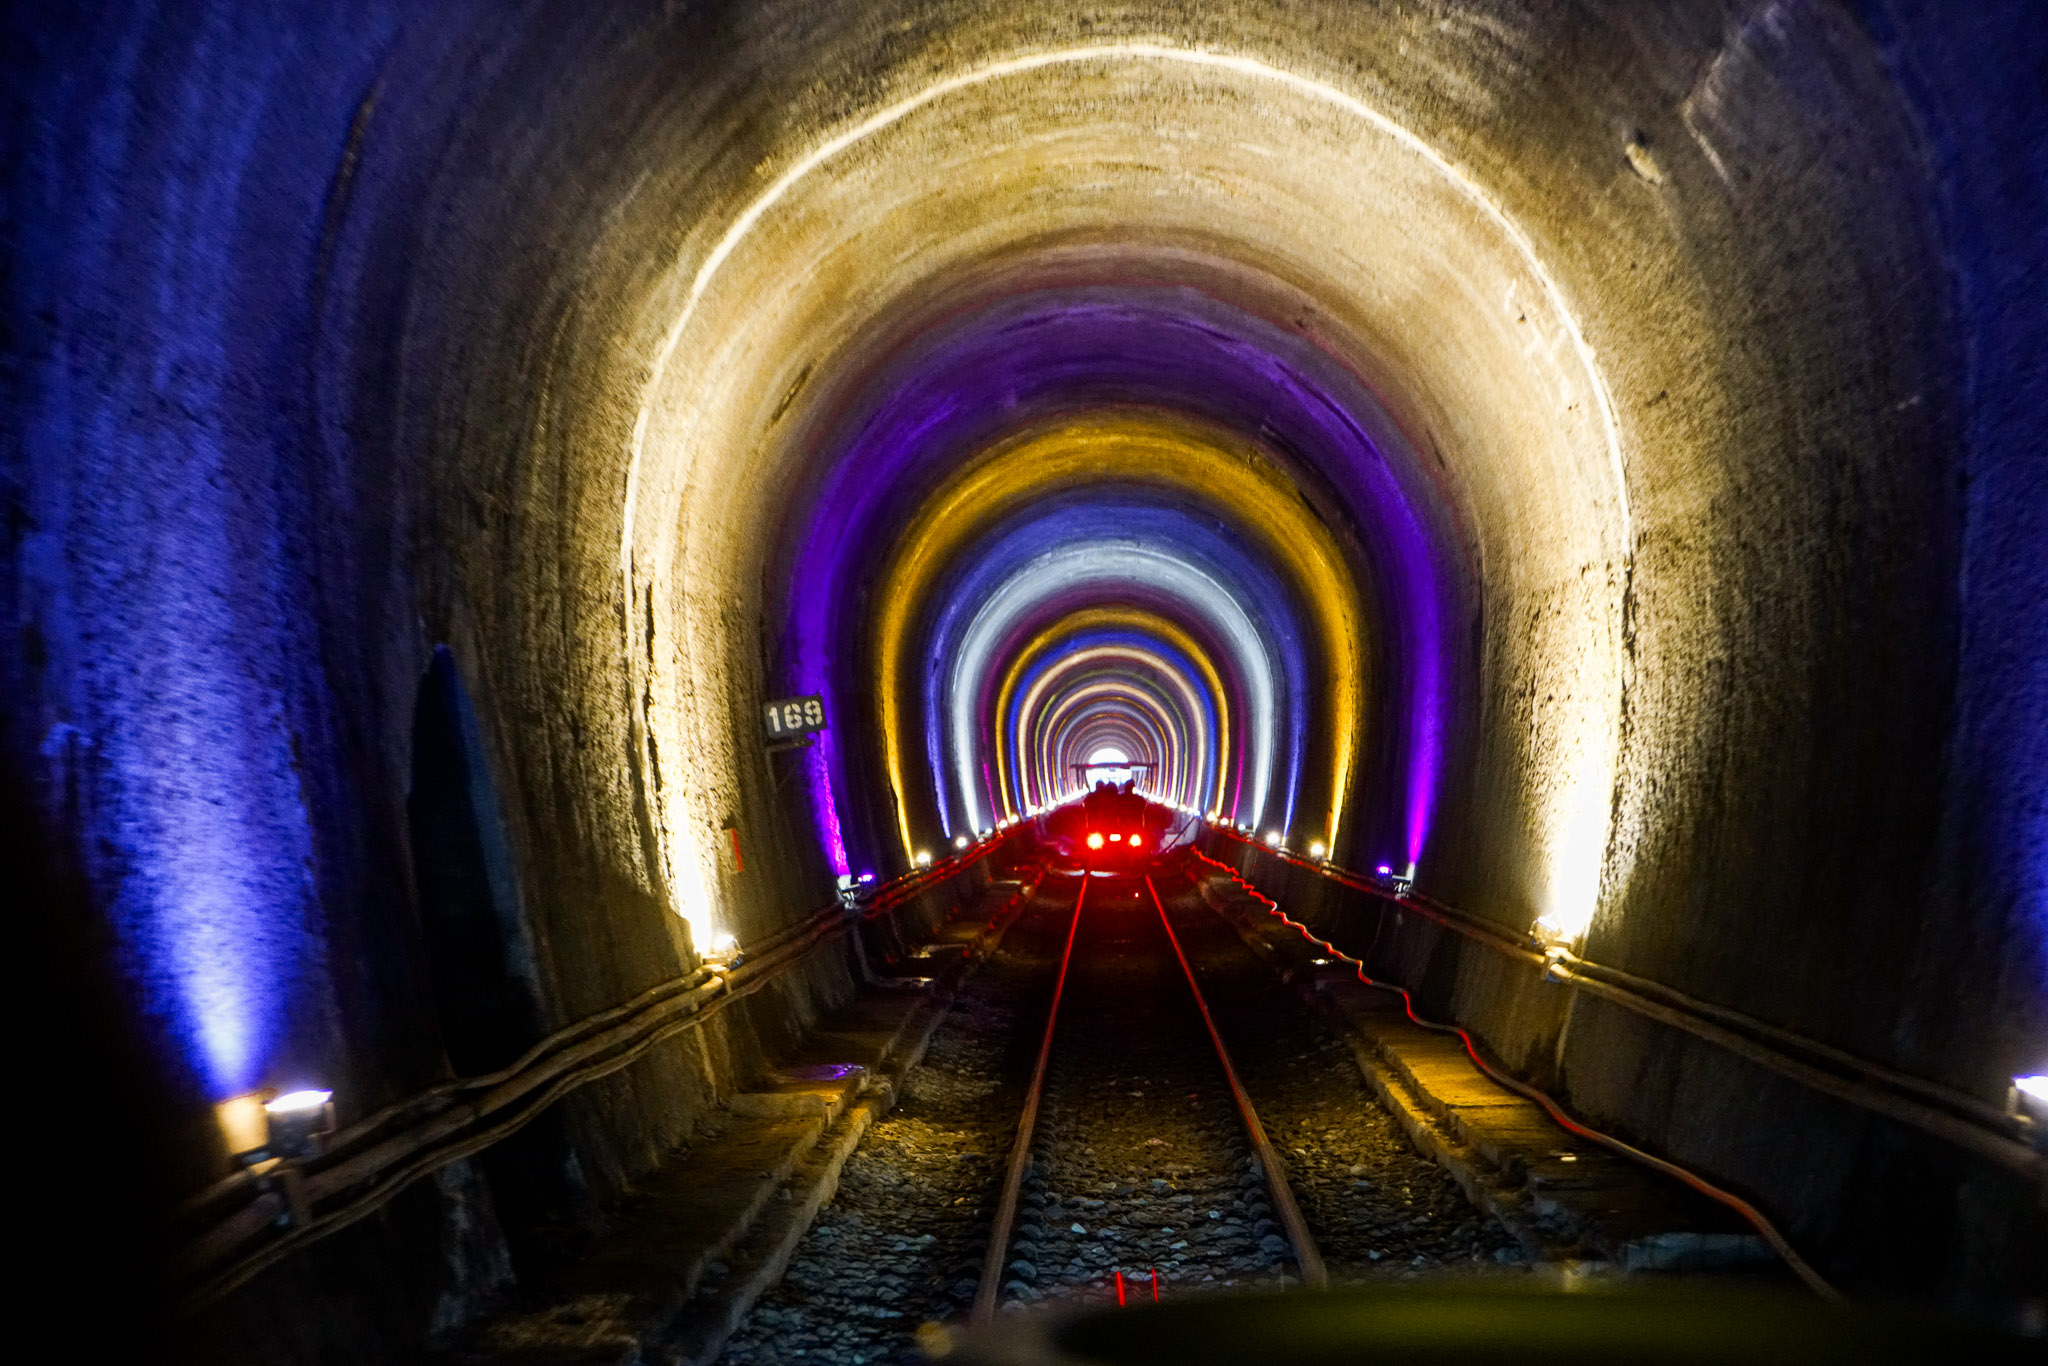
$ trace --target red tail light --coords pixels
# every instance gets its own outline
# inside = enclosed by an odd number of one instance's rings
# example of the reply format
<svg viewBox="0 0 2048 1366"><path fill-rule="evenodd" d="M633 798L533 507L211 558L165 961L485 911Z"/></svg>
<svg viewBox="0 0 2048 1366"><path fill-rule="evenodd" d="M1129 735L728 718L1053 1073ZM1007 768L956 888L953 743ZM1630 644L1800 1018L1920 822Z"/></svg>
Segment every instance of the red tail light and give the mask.
<svg viewBox="0 0 2048 1366"><path fill-rule="evenodd" d="M1140 846L1143 838L1137 833L1134 833L1128 836L1128 841L1132 848L1136 848Z"/></svg>
<svg viewBox="0 0 2048 1366"><path fill-rule="evenodd" d="M1104 836L1099 832L1091 832L1087 837L1086 843L1089 848L1099 850L1104 846Z"/></svg>

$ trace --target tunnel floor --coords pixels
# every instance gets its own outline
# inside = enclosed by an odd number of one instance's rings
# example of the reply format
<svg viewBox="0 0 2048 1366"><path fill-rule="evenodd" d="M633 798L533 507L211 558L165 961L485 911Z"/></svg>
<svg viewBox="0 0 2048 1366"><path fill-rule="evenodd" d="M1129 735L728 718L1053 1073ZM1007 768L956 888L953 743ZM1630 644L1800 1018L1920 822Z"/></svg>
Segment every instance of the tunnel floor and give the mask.
<svg viewBox="0 0 2048 1366"><path fill-rule="evenodd" d="M1017 1230L1007 1258L1002 1300L1008 1313L1046 1304L1114 1303L1119 1271L1129 1298L1171 1297L1295 1283L1294 1266L1165 932L1139 878L1103 878L1091 886L1079 926ZM926 1359L971 1305L1010 1144L1073 909L1075 879L1051 878L955 1004L891 1115L874 1127L843 1171L838 1192L801 1243L780 1286L763 1298L726 1347L724 1361L908 1362ZM1349 1054L1178 876L1165 875L1158 889L1268 1133L1285 1156L1291 1187L1337 1282L1367 1282L1449 1274L1519 1274L1524 1251L1501 1224L1472 1207L1442 1169L1416 1153L1363 1085Z"/></svg>

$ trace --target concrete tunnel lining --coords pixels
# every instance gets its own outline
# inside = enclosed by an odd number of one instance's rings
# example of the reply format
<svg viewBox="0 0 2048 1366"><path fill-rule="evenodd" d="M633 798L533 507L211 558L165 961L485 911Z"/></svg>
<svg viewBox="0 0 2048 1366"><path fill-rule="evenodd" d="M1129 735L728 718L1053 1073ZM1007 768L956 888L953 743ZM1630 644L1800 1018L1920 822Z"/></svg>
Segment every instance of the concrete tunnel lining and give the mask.
<svg viewBox="0 0 2048 1366"><path fill-rule="evenodd" d="M695 907L749 941L782 926L830 883L811 823L755 754L754 699L770 689L788 510L829 480L834 408L942 318L1018 291L1136 268L1276 319L1284 297L1314 307L1306 333L1378 398L1420 470L1457 616L1447 757L1424 867L1428 890L1518 931L1557 905L1590 916L1588 955L1977 1095L2038 1063L2043 953L2029 768L2040 690L2028 621L2032 490L2011 414L2039 411L2013 285L2036 246L1995 235L2039 199L1980 160L2024 161L2031 108L1993 113L1953 65L1966 46L2002 72L1997 19L1945 18L1910 4L1754 6L1719 14L1585 7L1565 26L1502 4L1419 13L1247 5L1200 16L1141 6L1088 33L1066 17L903 5L840 22L781 6L679 18L608 12L569 32L538 6L500 23L459 6L410 23L377 6L305 22L303 52L272 50L222 2L183 17L110 7L106 52L69 33L35 43L104 76L73 87L31 70L23 96L63 111L9 166L25 194L20 237L50 268L21 287L19 503L9 594L38 642L8 652L17 749L53 830L76 847L168 1073L187 1167L206 1165L203 1100L231 1074L319 1077L369 1106L423 1085L439 1068L403 870L407 710L433 645L453 646L503 787L546 1014L557 1025L603 1010L692 963L675 911ZM578 1114L575 1140L602 1186L653 1160L691 1083L670 1059ZM1685 1085L1633 1097L1623 1067L1573 1078L1585 1103L1654 1136L1681 1124ZM902 112L794 178L686 306L718 243L786 170L890 108ZM750 840L748 878L722 862L728 816ZM848 691L844 743L858 749L873 700ZM241 1020L249 1047L227 1050L200 1017Z"/></svg>
<svg viewBox="0 0 2048 1366"><path fill-rule="evenodd" d="M673 374L685 390L659 400L682 424L671 435L659 418L642 418L628 493L635 563L646 562L657 627L669 592L660 576L677 526L704 527L708 548L688 553L673 577L710 600L720 595L722 567L723 546L753 541L724 495L727 477L693 465L722 450L755 461L765 426L801 431L805 393L789 399L798 373L832 351L831 339L876 325L836 323L831 316L882 294L856 253L862 239L884 243L917 283L899 291L918 298L960 253L998 254L1003 238L1116 226L1127 235L1206 233L1226 241L1286 241L1270 255L1298 259L1311 296L1338 291L1320 279L1360 279L1352 262L1373 261L1373 277L1349 291L1394 316L1431 298L1499 300L1492 308L1451 311L1439 332L1459 336L1464 349L1426 365L1435 389L1463 382L1464 394L1437 400L1472 425L1484 414L1509 428L1471 431L1475 447L1513 451L1556 472L1533 480L1497 472L1495 489L1514 509L1498 515L1544 544L1580 526L1588 544L1527 552L1507 561L1556 582L1548 589L1562 604L1589 590L1594 596L1554 626L1547 663L1531 666L1561 697L1543 728L1543 744L1557 746L1532 785L1541 884L1526 895L1544 911L1557 904L1580 926L1591 916L1610 783L1599 770L1614 742L1619 701L1619 548L1627 545L1625 496L1610 483L1609 526L1582 496L1531 505L1542 489L1583 491L1619 464L1598 375L1573 367L1585 355L1574 320L1557 308L1555 288L1510 224L1441 161L1343 93L1245 62L1140 47L1132 52L1084 50L942 81L803 155L739 216L697 267L669 342L691 354L691 364L673 369L656 356L655 383ZM1243 103L1274 99L1272 87L1307 109L1287 115L1307 122L1324 165L1304 164L1302 147L1253 148L1220 172L1207 161L1226 138L1194 131L1184 99L1195 101L1195 117L1236 121ZM744 311L740 336L719 339L707 300L713 290ZM716 627L708 614L683 610L682 627L699 662ZM1058 73L1043 116L1013 86L1044 71ZM661 746L673 754L702 754L705 742L679 717ZM994 159L981 153L978 140L991 128L1033 128ZM1547 304L1555 337L1546 345L1528 345L1526 309ZM1156 66L1192 65L1191 94L1162 92ZM645 464L650 448L683 462L666 492ZM1356 165L1358 127L1380 140L1388 165ZM1456 238L1428 238L1403 219L1419 205ZM1363 207L1382 216L1345 234L1340 219L1360 208L1357 184L1375 185ZM669 510L683 484L710 494L704 514ZM894 189L886 140L905 141L907 189ZM1126 198L1099 188L1120 173L1158 182ZM1076 99L1068 85L1101 62L1103 91ZM1186 123L1140 157L1165 108ZM671 820L666 837L708 828L705 810ZM792 239L808 224L841 247L836 254ZM958 174L933 173L934 143L962 159ZM702 870L713 852L702 835L678 863ZM1374 370L1401 392L1417 385L1382 357ZM1525 416L1554 406L1565 406L1561 432ZM749 384L749 357L772 358L781 369ZM1245 203L1286 206L1233 229ZM763 299L776 299L787 312L776 339ZM675 705L656 672L657 715ZM1085 121L1072 133L1035 131L1064 119ZM1306 186L1326 187L1327 207L1303 200ZM1610 566L1589 585L1580 571L1588 560ZM791 278L803 279L821 302L806 306ZM938 130L919 135L918 119L946 115ZM759 487L788 488L792 475L769 474ZM1373 328L1376 341L1400 332L1391 318ZM842 175L825 174L840 154L853 163ZM1023 203L1011 208L1012 187L1030 187ZM802 204L806 191L826 197L818 208ZM1479 374L1489 377L1485 394L1469 392ZM1573 630L1593 635L1577 646L1565 640ZM1002 157L1024 161L1018 172L1005 172ZM708 335L701 347L685 341L692 330ZM1429 278L1455 261L1460 273ZM715 675L692 671L694 687ZM1203 88L1221 77L1225 93ZM1084 188L1056 194L1064 181Z"/></svg>

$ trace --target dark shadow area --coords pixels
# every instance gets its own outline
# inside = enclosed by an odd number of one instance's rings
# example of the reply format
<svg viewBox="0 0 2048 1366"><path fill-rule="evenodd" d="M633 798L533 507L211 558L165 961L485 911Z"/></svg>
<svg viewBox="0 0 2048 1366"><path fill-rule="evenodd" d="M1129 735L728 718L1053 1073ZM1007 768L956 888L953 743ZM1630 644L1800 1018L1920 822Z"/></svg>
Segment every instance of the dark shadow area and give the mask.
<svg viewBox="0 0 2048 1366"><path fill-rule="evenodd" d="M450 1066L460 1076L502 1069L542 1035L533 991L531 959L520 920L507 843L481 746L476 717L447 646L437 646L416 703L411 788L407 803L416 885L436 1004Z"/></svg>
<svg viewBox="0 0 2048 1366"><path fill-rule="evenodd" d="M165 1079L167 1070L136 1030L137 1007L120 986L115 947L65 841L57 836L11 767L0 775L0 872L16 933L9 959L14 984L7 993L20 1047L9 1070L15 1105L10 1145L17 1154L6 1201L9 1241L25 1274L10 1280L10 1336L19 1346L41 1340L64 1359L182 1361L188 1356L173 1340L166 1282L174 1192L190 1187L205 1136L188 1132Z"/></svg>

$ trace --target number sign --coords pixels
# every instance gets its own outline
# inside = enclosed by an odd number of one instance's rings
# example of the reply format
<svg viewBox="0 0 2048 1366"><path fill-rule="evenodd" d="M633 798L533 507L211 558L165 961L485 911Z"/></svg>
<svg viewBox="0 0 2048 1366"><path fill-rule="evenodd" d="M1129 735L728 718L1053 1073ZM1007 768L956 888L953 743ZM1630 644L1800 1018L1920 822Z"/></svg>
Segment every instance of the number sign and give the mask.
<svg viewBox="0 0 2048 1366"><path fill-rule="evenodd" d="M767 734L771 740L780 740L814 733L825 729L826 721L821 697L816 695L769 701L764 705L764 714Z"/></svg>

